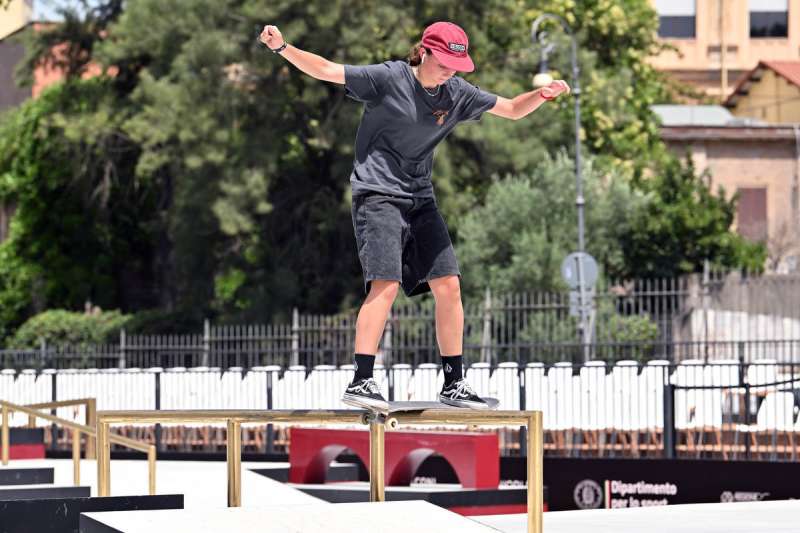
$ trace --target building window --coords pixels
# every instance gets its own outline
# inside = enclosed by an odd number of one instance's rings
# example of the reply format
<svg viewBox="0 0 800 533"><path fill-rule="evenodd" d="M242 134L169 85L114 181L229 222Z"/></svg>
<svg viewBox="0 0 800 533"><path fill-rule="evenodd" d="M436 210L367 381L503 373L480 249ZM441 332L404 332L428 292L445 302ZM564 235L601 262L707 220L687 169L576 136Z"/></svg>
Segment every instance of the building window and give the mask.
<svg viewBox="0 0 800 533"><path fill-rule="evenodd" d="M750 38L784 38L788 37L788 0L749 0L750 34Z"/></svg>
<svg viewBox="0 0 800 533"><path fill-rule="evenodd" d="M659 16L659 25L658 36L664 38L694 38L696 29L696 11L695 0L656 0L656 10Z"/></svg>
<svg viewBox="0 0 800 533"><path fill-rule="evenodd" d="M766 242L768 234L767 209L767 188L738 188L737 222L738 233L751 241L760 242Z"/></svg>

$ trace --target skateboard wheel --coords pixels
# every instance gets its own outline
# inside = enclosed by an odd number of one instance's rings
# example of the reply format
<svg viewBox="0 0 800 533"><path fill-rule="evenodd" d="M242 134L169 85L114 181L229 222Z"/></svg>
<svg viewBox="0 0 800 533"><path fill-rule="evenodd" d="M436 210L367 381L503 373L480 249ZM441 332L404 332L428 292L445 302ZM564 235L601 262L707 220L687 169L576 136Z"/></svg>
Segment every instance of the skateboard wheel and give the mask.
<svg viewBox="0 0 800 533"><path fill-rule="evenodd" d="M395 418L391 418L387 420L387 426L391 429L396 429L399 425L399 421Z"/></svg>

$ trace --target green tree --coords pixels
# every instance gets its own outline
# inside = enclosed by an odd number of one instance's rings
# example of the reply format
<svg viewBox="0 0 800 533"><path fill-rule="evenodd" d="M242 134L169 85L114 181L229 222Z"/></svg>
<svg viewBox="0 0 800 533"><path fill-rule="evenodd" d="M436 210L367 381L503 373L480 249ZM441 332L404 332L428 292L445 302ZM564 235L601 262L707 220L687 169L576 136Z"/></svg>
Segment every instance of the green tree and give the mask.
<svg viewBox="0 0 800 533"><path fill-rule="evenodd" d="M721 187L715 194L708 187L708 174L697 175L691 160L688 156L685 165L675 158L665 163L661 173L643 182L642 187L649 197L647 204L635 213L629 231L622 234L620 240L623 251L625 268L622 275L632 278L663 278L702 271L704 262L708 260L715 266L760 271L765 263L766 251L764 244L750 242L731 231L736 211L736 197L727 200Z"/></svg>
<svg viewBox="0 0 800 533"><path fill-rule="evenodd" d="M420 2L353 0L314 2L295 0L103 0L69 16L52 32L32 34L33 44L23 74L47 58L53 42L69 43L65 66L76 79L94 62L106 73L107 106L88 105L70 117L97 134L84 144L97 154L104 139L125 139L127 158L83 158L67 152L63 167L76 175L60 177L88 182L111 164L122 183L134 184L152 202L143 210L134 198L127 199L130 227L109 226L109 231L146 236L145 253L114 251L109 260L124 262L134 256L150 269L159 307L199 314L215 313L223 320L263 320L285 317L294 305L313 312L330 312L355 305L363 295L350 222L348 177L352 164L353 139L362 108L345 97L342 88L308 78L255 41L264 22L277 23L290 43L341 63L363 64L402 58L427 24L436 20L452 19L467 29L478 70L465 78L495 93L510 97L528 90L540 58L530 42L530 22L543 11L559 13L574 27L579 39L584 108L582 133L587 151L595 154L595 167L635 179L664 151L648 104L667 98L660 78L645 60L656 48L656 17L647 0L547 0L533 6L513 0L488 0L481 2ZM486 116L480 125L461 126L437 153L434 177L437 193L456 239L461 241L462 218L481 208L495 175L529 175L556 149L573 147L572 105L566 97L517 122ZM562 42L551 65L569 80L567 45ZM25 258L27 277L48 266L37 258ZM620 270L620 256L605 255L609 271ZM48 248L49 239L34 232L27 235L41 247ZM46 305L75 306L67 299L50 298ZM564 241L552 254L570 249Z"/></svg>
<svg viewBox="0 0 800 533"><path fill-rule="evenodd" d="M105 308L116 307L121 300L137 301L137 291L151 283L151 236L141 222L153 210L154 200L146 184L131 181L137 150L119 131L119 119L115 113L115 99L105 79L97 78L86 81L74 81L48 88L40 97L5 115L0 123L0 202L15 208L7 240L0 245L0 328L6 331L19 324L30 314L52 307L81 308L88 299ZM145 296L140 304L147 306L159 303Z"/></svg>
<svg viewBox="0 0 800 533"><path fill-rule="evenodd" d="M577 218L575 204L575 171L573 161L562 153L553 158L546 156L539 166L528 175L494 180L487 194L485 203L464 217L459 230L458 254L464 276L465 293L478 298L487 286L496 292L516 292L528 290L552 290L564 287L560 274L560 266L565 256L577 247ZM623 251L620 245L621 237L631 230L632 215L646 200L644 196L631 188L626 179L618 175L601 173L589 158L582 172L586 199L586 235L587 249L598 261L607 275L613 276L624 271Z"/></svg>

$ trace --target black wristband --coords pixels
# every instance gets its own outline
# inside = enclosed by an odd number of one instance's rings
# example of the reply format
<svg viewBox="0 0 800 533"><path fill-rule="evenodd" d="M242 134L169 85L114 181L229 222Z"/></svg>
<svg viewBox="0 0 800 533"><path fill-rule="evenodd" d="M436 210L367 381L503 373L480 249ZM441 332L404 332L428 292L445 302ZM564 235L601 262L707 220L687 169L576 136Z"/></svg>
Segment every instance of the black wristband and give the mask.
<svg viewBox="0 0 800 533"><path fill-rule="evenodd" d="M287 48L288 44L289 43L284 42L284 44L278 48L274 49L270 49L273 53L277 53L278 54L285 50Z"/></svg>

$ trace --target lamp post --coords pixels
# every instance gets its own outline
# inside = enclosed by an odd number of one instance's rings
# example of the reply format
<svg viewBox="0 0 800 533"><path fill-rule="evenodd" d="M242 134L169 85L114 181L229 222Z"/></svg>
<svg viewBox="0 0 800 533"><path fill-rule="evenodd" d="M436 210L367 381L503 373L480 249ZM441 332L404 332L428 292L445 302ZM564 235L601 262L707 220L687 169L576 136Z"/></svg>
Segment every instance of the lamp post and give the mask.
<svg viewBox="0 0 800 533"><path fill-rule="evenodd" d="M553 50L555 45L547 40L547 32L540 30L540 26L547 21L553 21L560 25L571 41L572 86L571 91L574 96L575 116L575 142L576 202L578 218L578 249L577 272L580 338L583 350L584 360L590 360L589 345L591 336L585 300L586 293L583 284L586 279L584 270L585 228L584 210L585 200L583 195L580 126L580 95L579 68L577 58L577 40L569 25L560 16L544 13L535 19L532 24L531 33L532 43L541 45L541 57L540 70L533 80L534 86L544 86L552 81L552 77L547 73L549 53Z"/></svg>

